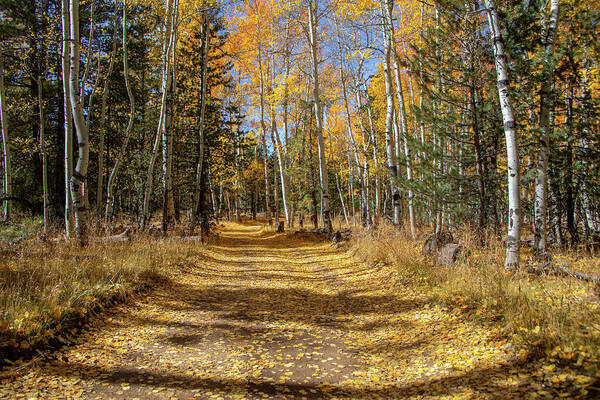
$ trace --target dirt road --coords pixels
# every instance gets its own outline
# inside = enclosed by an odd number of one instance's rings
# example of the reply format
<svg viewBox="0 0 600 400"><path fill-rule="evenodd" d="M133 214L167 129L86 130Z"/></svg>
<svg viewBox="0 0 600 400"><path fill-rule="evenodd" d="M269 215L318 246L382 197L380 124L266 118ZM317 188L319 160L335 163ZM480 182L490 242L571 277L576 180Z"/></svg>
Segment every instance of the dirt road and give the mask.
<svg viewBox="0 0 600 400"><path fill-rule="evenodd" d="M265 230L261 225L230 225L219 234L220 238L208 247L200 246L188 255L189 264L173 266L172 284L162 286L130 304L121 306L91 330L82 335L77 344L63 348L47 361L36 364L16 377L3 382L0 397L113 399L296 398L429 398L498 398L519 397L536 389L518 380L518 372L513 365L514 349L492 329L476 325L457 312L433 305L425 292L404 284L390 267L365 265L348 252L336 249L329 244Z"/></svg>

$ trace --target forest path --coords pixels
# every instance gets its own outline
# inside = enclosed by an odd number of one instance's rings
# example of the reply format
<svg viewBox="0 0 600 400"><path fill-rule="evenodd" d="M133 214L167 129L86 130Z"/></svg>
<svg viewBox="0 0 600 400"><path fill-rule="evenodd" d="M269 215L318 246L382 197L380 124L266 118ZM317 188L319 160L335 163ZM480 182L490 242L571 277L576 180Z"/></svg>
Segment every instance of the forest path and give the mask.
<svg viewBox="0 0 600 400"><path fill-rule="evenodd" d="M427 294L402 283L391 268L365 265L348 252L334 248L328 243L316 242L296 235L276 234L257 224L230 224L209 247L197 246L187 256L190 265L174 267L172 283L156 289L131 304L122 305L106 319L81 337L77 344L60 349L49 361L34 366L17 379L4 382L0 396L32 398L140 399L271 398L411 398L419 396L441 398L497 398L520 397L529 387L515 383L510 346L492 330L471 323L462 314L430 304Z"/></svg>

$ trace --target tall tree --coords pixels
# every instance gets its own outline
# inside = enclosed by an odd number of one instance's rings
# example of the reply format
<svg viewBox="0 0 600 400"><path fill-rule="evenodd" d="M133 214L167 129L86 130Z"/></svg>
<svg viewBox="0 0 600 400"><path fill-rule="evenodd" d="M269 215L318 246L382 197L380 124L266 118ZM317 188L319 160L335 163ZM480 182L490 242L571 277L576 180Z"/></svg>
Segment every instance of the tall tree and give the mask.
<svg viewBox="0 0 600 400"><path fill-rule="evenodd" d="M505 263L505 268L510 270L519 268L520 246L520 232L521 214L520 205L519 158L516 127L509 91L509 84L507 64L504 49L504 43L501 33L497 7L494 0L485 0L488 15L490 36L493 44L497 82L497 86L503 120L507 152L508 176L508 220L507 247Z"/></svg>
<svg viewBox="0 0 600 400"><path fill-rule="evenodd" d="M4 68L4 55L0 53L0 122L2 133L2 145L4 165L3 182L4 189L3 212L3 221L9 221L11 214L11 202L10 197L12 197L12 183L11 160L10 142L8 134L8 122L6 118L6 97L4 81L4 77L5 73Z"/></svg>
<svg viewBox="0 0 600 400"><path fill-rule="evenodd" d="M323 134L323 111L321 105L319 78L318 41L317 31L318 21L318 0L308 0L308 11L309 21L307 29L312 63L313 87L313 96L316 126L320 179L322 206L322 210L324 227L327 232L331 232L333 228L330 215L329 202L329 188L328 175Z"/></svg>
<svg viewBox="0 0 600 400"><path fill-rule="evenodd" d="M542 256L546 253L547 241L547 223L546 218L548 161L550 150L550 121L551 93L554 71L553 53L554 51L554 38L558 22L559 4L559 0L551 0L550 4L550 15L546 23L546 9L542 10L544 17L542 37L543 58L541 82L539 122L540 128L539 146L537 162L537 172L535 184L534 231L534 253L538 256Z"/></svg>
<svg viewBox="0 0 600 400"><path fill-rule="evenodd" d="M73 225L73 200L70 187L71 179L73 175L73 121L71 108L70 77L71 72L70 67L70 55L71 51L70 36L71 34L69 10L69 0L62 0L61 4L62 40L62 77L64 113L64 161L65 203L65 229L66 237L69 238Z"/></svg>
<svg viewBox="0 0 600 400"><path fill-rule="evenodd" d="M129 120L126 128L123 142L109 177L107 185L107 197L105 215L105 221L108 225L112 217L114 201L114 194L113 190L117 175L123 158L125 154L130 137L133 130L133 125L135 114L135 102L131 87L129 80L128 55L127 46L127 9L126 0L123 0L122 23L123 62L123 72L127 94L128 96L130 105Z"/></svg>
<svg viewBox="0 0 600 400"><path fill-rule="evenodd" d="M167 0L165 7L165 11L163 27L161 82L161 97L158 126L148 167L146 182L144 191L142 211L140 222L140 227L143 231L150 217L150 203L153 185L154 166L157 158L163 130L166 123L166 115L168 104L168 94L172 76L171 71L172 65L171 63L172 59L171 54L176 35L177 26L175 22L178 9L178 0Z"/></svg>
<svg viewBox="0 0 600 400"><path fill-rule="evenodd" d="M89 143L88 130L84 119L79 87L80 47L79 12L79 0L70 0L69 8L70 24L70 77L69 84L72 115L77 133L78 147L78 159L70 183L70 189L74 207L75 223L75 228L77 239L80 244L85 244L87 240L87 211L83 190L83 186L87 178L87 173L89 157Z"/></svg>

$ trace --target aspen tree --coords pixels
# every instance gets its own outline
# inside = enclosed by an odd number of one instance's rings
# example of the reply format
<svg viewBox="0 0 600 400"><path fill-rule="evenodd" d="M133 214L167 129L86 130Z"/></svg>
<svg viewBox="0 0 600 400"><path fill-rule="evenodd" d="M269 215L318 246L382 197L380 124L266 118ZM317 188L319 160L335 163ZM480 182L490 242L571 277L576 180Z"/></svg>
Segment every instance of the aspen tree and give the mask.
<svg viewBox="0 0 600 400"><path fill-rule="evenodd" d="M534 253L538 256L542 256L545 254L547 245L547 224L546 220L547 198L547 184L548 164L550 148L550 114L551 102L550 98L554 71L552 59L554 50L554 38L558 22L559 4L559 0L550 0L550 17L544 27L542 35L544 56L543 57L540 97L540 111L539 116L540 132L535 185L534 222ZM542 10L545 19L546 9Z"/></svg>
<svg viewBox="0 0 600 400"><path fill-rule="evenodd" d="M320 97L319 74L317 27L318 0L310 0L308 4L309 23L308 34L311 55L313 78L313 96L316 125L318 149L318 153L322 202L322 208L324 227L327 232L333 231L330 215L329 205L328 180L328 174L325 153L325 148L323 136L323 114Z"/></svg>
<svg viewBox="0 0 600 400"><path fill-rule="evenodd" d="M12 185L11 162L11 158L10 143L8 133L8 124L6 118L6 98L4 82L4 56L0 53L0 121L2 133L2 145L4 164L3 184L4 188L4 197L6 198L3 203L3 221L5 222L9 220L11 215L11 200L8 198L12 197Z"/></svg>
<svg viewBox="0 0 600 400"><path fill-rule="evenodd" d="M515 121L510 100L508 73L504 51L504 44L501 33L497 9L494 0L485 0L488 15L490 36L492 40L495 60L495 66L497 78L497 85L504 126L505 137L507 150L508 178L508 220L507 245L505 268L511 270L519 268L520 232L520 201L519 162L517 136L515 129Z"/></svg>
<svg viewBox="0 0 600 400"><path fill-rule="evenodd" d="M406 171L407 184L411 185L413 177L409 144L409 136L405 102L402 83L399 66L399 56L397 51L392 14L393 8L393 2L388 2L386 9L387 26L389 31L392 49L392 66L394 73L397 107L396 123L399 128L399 135L396 144L397 148L402 150L404 154ZM414 239L416 234L415 230L414 201L414 194L412 188L408 187L408 200L409 222L411 235ZM397 151L397 159L399 159L401 151ZM402 149L400 145L400 139L402 139Z"/></svg>
<svg viewBox="0 0 600 400"><path fill-rule="evenodd" d="M113 190L117 175L129 141L133 128L133 124L135 113L135 102L129 80L128 58L127 43L127 9L126 0L123 0L122 23L123 63L123 72L126 90L128 95L130 106L129 120L125 132L125 137L109 177L107 184L107 197L105 215L105 223L109 224L113 214L114 196Z"/></svg>
<svg viewBox="0 0 600 400"><path fill-rule="evenodd" d="M71 107L70 84L70 28L69 5L69 0L62 0L61 7L62 37L62 58L61 62L64 109L64 158L65 206L65 233L67 238L70 238L71 231L73 226L73 204L70 187L70 181L73 174L73 121Z"/></svg>
<svg viewBox="0 0 600 400"><path fill-rule="evenodd" d="M112 46L111 52L109 56L109 63L107 71L104 78L104 83L101 100L101 109L99 125L98 167L98 172L96 198L96 208L99 209L103 203L104 175L104 153L106 129L106 105L109 92L109 85L110 77L112 73L117 49L117 8L118 2L115 2L115 7L113 17L113 23Z"/></svg>
<svg viewBox="0 0 600 400"><path fill-rule="evenodd" d="M72 115L77 133L78 149L78 159L70 181L70 189L74 207L75 229L77 241L82 245L87 242L87 223L88 211L86 207L83 190L83 186L86 181L89 157L89 139L87 127L85 123L79 89L80 44L79 21L79 0L70 0L69 8L70 24L70 74L69 85Z"/></svg>
<svg viewBox="0 0 600 400"><path fill-rule="evenodd" d="M202 46L202 65L199 82L200 116L198 126L198 135L199 149L198 160L196 168L194 191L192 203L192 212L189 229L191 234L196 227L198 211L200 200L200 185L203 173L204 155L204 139L205 117L206 106L207 84L207 70L210 32L209 34L208 12L203 9L203 22L201 26Z"/></svg>
<svg viewBox="0 0 600 400"><path fill-rule="evenodd" d="M383 0L381 5L384 47L384 74L386 94L386 117L385 128L386 146L388 165L390 176L390 185L392 191L394 214L394 225L400 225L400 197L397 186L398 170L393 131L394 105L394 99L391 68L392 44L389 22L386 16L387 10L392 4L390 0Z"/></svg>
<svg viewBox="0 0 600 400"><path fill-rule="evenodd" d="M40 121L39 130L40 150L42 162L42 192L43 216L44 234L46 234L48 230L49 220L49 196L48 181L47 158L47 154L45 136L45 109L43 97L43 81L41 77L38 77L38 96L39 118Z"/></svg>
<svg viewBox="0 0 600 400"><path fill-rule="evenodd" d="M171 64L171 46L173 46L174 32L176 28L173 23L175 19L177 0L167 0L163 28L162 60L161 79L161 98L159 119L153 147L148 168L144 195L142 212L140 224L140 229L144 230L150 216L150 199L152 191L154 168L161 140L161 136L165 122L168 92L171 76L170 72Z"/></svg>

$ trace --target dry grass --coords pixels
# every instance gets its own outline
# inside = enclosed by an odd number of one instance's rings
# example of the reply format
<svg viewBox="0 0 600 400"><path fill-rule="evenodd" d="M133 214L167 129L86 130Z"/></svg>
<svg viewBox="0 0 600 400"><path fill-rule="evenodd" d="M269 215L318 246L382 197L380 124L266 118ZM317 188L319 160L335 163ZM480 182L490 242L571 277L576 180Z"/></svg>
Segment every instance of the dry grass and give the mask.
<svg viewBox="0 0 600 400"><path fill-rule="evenodd" d="M155 239L149 237L139 238L127 243L95 243L83 248L71 243L50 244L41 242L32 235L23 235L27 238L17 245L5 246L0 252L0 357L19 352L23 354L45 344L58 340L62 341L64 334L78 327L84 321L112 302L120 302L130 295L152 285L163 282L187 262L188 256L203 246L198 242L186 242ZM20 232L36 232L27 225ZM3 239L18 235L1 233ZM13 226L4 228L12 231L20 229Z"/></svg>
<svg viewBox="0 0 600 400"><path fill-rule="evenodd" d="M355 239L359 254L372 261L383 262L396 268L401 278L410 284L426 285L434 294L435 299L442 303L458 306L475 317L500 324L505 332L539 353L549 353L581 363L585 359L596 359L600 353L598 346L600 342L600 301L592 293L592 284L573 279L547 276L533 276L525 272L509 273L504 270L503 265L505 248L499 239L490 239L486 247L480 248L471 229L461 229L454 238L471 250L471 257L453 268L438 267L422 257L421 250L425 236L421 231L420 238L414 241L406 231L398 231L388 224L384 224L371 232ZM555 257L570 261L574 268L582 272L599 273L598 258L573 252L562 252ZM530 249L523 249L523 265L531 255Z"/></svg>

